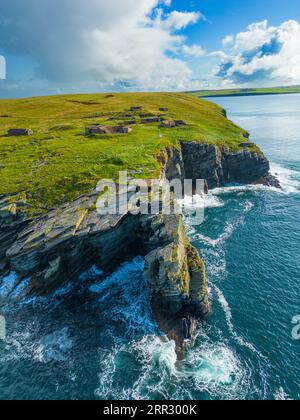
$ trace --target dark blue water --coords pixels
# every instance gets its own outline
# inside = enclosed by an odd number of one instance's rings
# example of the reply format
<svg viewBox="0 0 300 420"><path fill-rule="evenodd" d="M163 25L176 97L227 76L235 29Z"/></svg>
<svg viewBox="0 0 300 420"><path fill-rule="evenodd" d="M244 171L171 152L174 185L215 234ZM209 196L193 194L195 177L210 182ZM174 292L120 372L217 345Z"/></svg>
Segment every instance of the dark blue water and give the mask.
<svg viewBox="0 0 300 420"><path fill-rule="evenodd" d="M292 339L292 318L300 312L300 95L224 98L215 100L226 108L231 119L251 132L252 139L258 143L272 162L272 169L282 181L283 191L260 187L234 187L213 191L205 200L206 210L204 223L196 229L188 225L189 236L206 261L213 312L207 322L199 327L197 340L184 362L177 362L174 343L161 336L151 317L147 287L142 275L144 261L139 257L131 263L123 265L116 273L105 279L94 269L87 273L76 286L69 285L48 299L36 299L15 304L8 296L13 274L0 282L1 313L7 318L7 340L0 342L0 398L98 399L300 399L300 342Z"/></svg>

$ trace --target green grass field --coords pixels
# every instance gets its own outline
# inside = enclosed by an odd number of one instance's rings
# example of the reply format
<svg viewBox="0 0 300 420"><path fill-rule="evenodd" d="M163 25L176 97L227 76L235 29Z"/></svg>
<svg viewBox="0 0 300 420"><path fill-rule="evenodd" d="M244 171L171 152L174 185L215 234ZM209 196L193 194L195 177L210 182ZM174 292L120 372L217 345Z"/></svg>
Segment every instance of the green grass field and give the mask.
<svg viewBox="0 0 300 420"><path fill-rule="evenodd" d="M138 177L152 178L157 176L160 170L157 156L167 146L177 147L180 141L196 141L224 145L236 150L244 139L245 132L224 117L224 111L217 105L185 94L151 93L119 94L109 95L103 94L54 96L12 100L0 100L0 194L27 193L27 211L36 212L48 209L63 202L71 200L81 194L92 190L101 178L117 178L120 170L140 171ZM133 133L118 135L97 135L89 137L84 135L85 127L94 124L114 125L124 121L124 116L131 114L140 121L139 113L128 113L129 107L139 105L143 107L143 113L157 115L159 107L166 107L170 110L165 113L165 117L185 120L189 125L170 129L162 128L157 124L143 125L139 124L133 125ZM7 137L6 133L11 128L28 128L34 130L34 135L26 137ZM111 117L117 120L111 121Z"/></svg>
<svg viewBox="0 0 300 420"><path fill-rule="evenodd" d="M198 97L203 97L210 98L208 97L227 96L243 96L266 95L290 94L300 93L300 86L295 86L291 87L287 87L269 88L247 89L235 89L213 90L206 90L200 91L186 92L190 95Z"/></svg>

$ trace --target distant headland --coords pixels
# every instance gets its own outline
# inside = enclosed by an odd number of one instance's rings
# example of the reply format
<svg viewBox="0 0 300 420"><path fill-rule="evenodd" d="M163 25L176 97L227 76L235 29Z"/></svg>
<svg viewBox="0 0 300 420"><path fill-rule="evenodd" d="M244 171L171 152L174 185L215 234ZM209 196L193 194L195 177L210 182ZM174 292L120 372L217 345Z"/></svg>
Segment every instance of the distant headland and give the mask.
<svg viewBox="0 0 300 420"><path fill-rule="evenodd" d="M191 95L204 98L215 97L220 97L245 96L268 95L291 94L295 94L300 93L300 85L296 86L282 87L258 88L231 89L211 90L190 91L186 92Z"/></svg>

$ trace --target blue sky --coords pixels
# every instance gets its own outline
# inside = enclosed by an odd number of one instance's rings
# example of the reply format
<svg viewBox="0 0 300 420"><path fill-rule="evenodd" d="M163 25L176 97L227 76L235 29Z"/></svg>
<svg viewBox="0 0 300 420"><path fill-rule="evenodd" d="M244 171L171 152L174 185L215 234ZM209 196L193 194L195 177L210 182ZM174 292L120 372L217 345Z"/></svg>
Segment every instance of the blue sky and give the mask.
<svg viewBox="0 0 300 420"><path fill-rule="evenodd" d="M274 1L267 0L129 0L44 0L0 0L0 54L6 59L6 80L0 80L0 97L15 97L68 92L88 92L126 90L189 90L206 88L264 86L300 84L300 9L299 0Z"/></svg>
<svg viewBox="0 0 300 420"><path fill-rule="evenodd" d="M190 1L180 0L174 0L172 3L175 8L192 10L194 8L201 11L211 23L210 25L201 23L194 27L190 27L187 31L194 40L202 40L206 47L210 49L217 49L222 47L222 39L229 34L235 34L244 30L249 24L267 19L273 25L279 26L282 22L293 19L300 22L300 5L299 0L238 0L194 0Z"/></svg>

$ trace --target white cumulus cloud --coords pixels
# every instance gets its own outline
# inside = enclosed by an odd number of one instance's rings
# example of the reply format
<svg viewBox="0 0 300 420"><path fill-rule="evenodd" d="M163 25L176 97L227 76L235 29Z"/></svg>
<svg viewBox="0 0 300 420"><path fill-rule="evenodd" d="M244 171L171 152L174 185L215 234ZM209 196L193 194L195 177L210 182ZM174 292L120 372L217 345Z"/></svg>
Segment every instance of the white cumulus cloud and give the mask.
<svg viewBox="0 0 300 420"><path fill-rule="evenodd" d="M201 13L172 11L166 8L172 5L170 0L45 0L0 0L0 41L2 49L6 53L31 57L37 64L37 71L40 77L55 82L98 82L105 86L142 86L146 89L184 88L189 82L192 72L179 54L199 56L202 49L198 46L187 47L185 38L178 32L187 26L197 22L201 17Z"/></svg>
<svg viewBox="0 0 300 420"><path fill-rule="evenodd" d="M205 55L206 53L206 52L201 46L197 45L183 45L181 49L183 54L186 56L193 57L201 57Z"/></svg>
<svg viewBox="0 0 300 420"><path fill-rule="evenodd" d="M230 35L223 40L224 50L214 54L221 58L221 63L217 71L217 75L226 83L239 84L253 82L253 81L275 83L300 83L300 24L294 20L287 21L276 27L270 26L267 20L260 22L251 24L245 32L241 32L234 36Z"/></svg>
<svg viewBox="0 0 300 420"><path fill-rule="evenodd" d="M192 23L196 23L202 16L200 13L194 12L184 12L172 11L164 20L160 21L161 26L166 29L169 30L179 30L183 29Z"/></svg>

